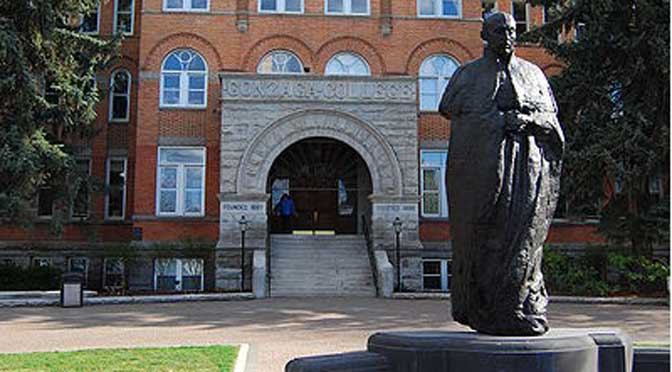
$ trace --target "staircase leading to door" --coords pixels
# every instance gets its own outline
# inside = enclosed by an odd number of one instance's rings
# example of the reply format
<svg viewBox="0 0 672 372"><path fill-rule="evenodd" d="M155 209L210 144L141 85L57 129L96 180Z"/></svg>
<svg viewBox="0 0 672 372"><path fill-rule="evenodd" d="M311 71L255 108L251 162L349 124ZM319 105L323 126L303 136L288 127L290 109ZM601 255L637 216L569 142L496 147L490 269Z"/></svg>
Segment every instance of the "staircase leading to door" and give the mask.
<svg viewBox="0 0 672 372"><path fill-rule="evenodd" d="M366 242L363 236L355 235L316 236L312 235L271 235L271 297L336 296L357 296L375 297L376 292L366 247Z"/></svg>

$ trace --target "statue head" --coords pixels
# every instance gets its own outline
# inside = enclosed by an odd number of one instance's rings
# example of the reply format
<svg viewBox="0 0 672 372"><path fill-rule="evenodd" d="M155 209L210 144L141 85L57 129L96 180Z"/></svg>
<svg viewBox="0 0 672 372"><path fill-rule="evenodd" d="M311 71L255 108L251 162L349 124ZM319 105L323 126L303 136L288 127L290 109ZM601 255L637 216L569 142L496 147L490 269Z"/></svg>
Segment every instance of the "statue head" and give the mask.
<svg viewBox="0 0 672 372"><path fill-rule="evenodd" d="M516 37L516 24L514 19L510 14L503 12L492 12L484 15L483 25L481 33L481 37L487 44L487 48L501 57L509 56L514 50L514 45Z"/></svg>

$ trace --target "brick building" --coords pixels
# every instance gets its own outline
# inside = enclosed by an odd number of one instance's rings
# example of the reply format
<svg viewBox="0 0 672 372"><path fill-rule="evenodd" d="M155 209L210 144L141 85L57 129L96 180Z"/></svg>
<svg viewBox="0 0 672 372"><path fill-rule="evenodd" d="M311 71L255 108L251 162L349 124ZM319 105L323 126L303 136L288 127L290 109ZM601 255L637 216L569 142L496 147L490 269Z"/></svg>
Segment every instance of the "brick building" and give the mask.
<svg viewBox="0 0 672 372"><path fill-rule="evenodd" d="M483 45L479 35L483 3L473 0L117 0L104 2L97 13L84 18L84 31L106 37L117 31L126 33L121 57L112 69L97 76L98 89L103 93L95 126L101 130L92 143L81 146L80 163L107 185L106 191L87 196L86 202L73 211L60 236L49 235L49 222L53 208L46 196L37 202L35 226L29 230L13 226L0 226L4 259L21 264L51 264L70 270L86 272L88 288L115 287L123 274L134 291L213 290L238 290L241 276L241 216L246 220L245 288L271 285L271 293L354 293L358 283L335 283L307 288L291 286L302 281L329 281L296 269L294 279L282 251L300 247L309 251L294 259L304 267L317 268L330 276L336 260L357 259L384 280L374 266L396 261L394 219L401 220L400 247L404 287L409 290L448 290L450 264L449 217L443 181L451 123L435 112L441 93L457 66L481 56ZM557 221L550 230L549 243L575 245L598 241L592 225ZM543 23L544 10L515 2L497 0L496 8L514 13L521 31ZM284 192L294 197L297 213L291 229L298 234L283 236L275 207ZM539 47L519 44L516 54L535 63L549 75L562 68ZM388 254L367 256L365 248L333 257L314 253L332 245L366 246L367 238L373 250ZM117 258L122 250L133 257L128 261ZM339 275L356 276L341 267ZM268 271L278 274L266 281Z"/></svg>

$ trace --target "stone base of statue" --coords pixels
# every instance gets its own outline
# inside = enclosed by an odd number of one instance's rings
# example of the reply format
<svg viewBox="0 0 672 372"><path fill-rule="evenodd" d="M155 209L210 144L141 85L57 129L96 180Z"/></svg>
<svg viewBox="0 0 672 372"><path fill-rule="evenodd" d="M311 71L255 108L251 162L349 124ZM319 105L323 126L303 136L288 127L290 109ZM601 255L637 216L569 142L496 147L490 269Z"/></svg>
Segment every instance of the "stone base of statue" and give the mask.
<svg viewBox="0 0 672 372"><path fill-rule="evenodd" d="M304 358L293 360L286 367L287 372L331 371L384 372L568 372L632 372L633 351L630 336L618 330L590 329L555 329L542 336L530 337L491 336L473 332L421 331L413 332L387 332L375 334L368 339L368 352L362 352Z"/></svg>

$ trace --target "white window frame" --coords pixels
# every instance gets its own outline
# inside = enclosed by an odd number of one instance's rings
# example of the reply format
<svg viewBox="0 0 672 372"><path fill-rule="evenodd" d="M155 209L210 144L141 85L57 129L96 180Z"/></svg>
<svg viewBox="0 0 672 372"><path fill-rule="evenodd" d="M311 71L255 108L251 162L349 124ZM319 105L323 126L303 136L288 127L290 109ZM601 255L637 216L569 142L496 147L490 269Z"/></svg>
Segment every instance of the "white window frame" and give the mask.
<svg viewBox="0 0 672 372"><path fill-rule="evenodd" d="M276 0L276 10L263 10L261 6L262 4L262 0L257 0L258 5L257 10L258 8L258 13L263 14L303 14L305 10L305 0L300 0L300 11L289 11L285 10L286 8L286 0Z"/></svg>
<svg viewBox="0 0 672 372"><path fill-rule="evenodd" d="M157 149L156 187L156 196L155 200L156 206L156 216L163 216L186 217L201 217L205 215L206 182L207 170L206 166L207 162L207 151L205 147L173 146L159 146ZM202 192L200 213L184 212L184 203L186 196L186 168L202 167L203 174L201 182L201 188ZM160 212L160 193L161 189L160 180L160 170L162 166L177 168L176 181L176 205L175 212ZM177 150L184 149L191 150L198 149L203 151L203 165L179 163L161 163L160 153L162 149Z"/></svg>
<svg viewBox="0 0 672 372"><path fill-rule="evenodd" d="M123 35L132 36L134 32L134 24L135 0L131 0L130 11L130 32L123 31ZM118 15L119 11L118 8L119 0L114 0L114 7L113 28L113 32L116 34L118 31Z"/></svg>
<svg viewBox="0 0 672 372"><path fill-rule="evenodd" d="M366 12L362 13L352 13L352 0L343 0L343 11L339 12L329 11L328 3L332 0L324 0L325 10L325 15L348 16L370 16L371 12L370 0L366 0L367 8Z"/></svg>
<svg viewBox="0 0 672 372"><path fill-rule="evenodd" d="M192 0L183 0L183 8L169 8L167 5L168 0L163 0L162 10L165 12L180 12L201 13L210 12L210 6L211 0L206 0L206 7L202 9L198 8L192 8Z"/></svg>
<svg viewBox="0 0 672 372"><path fill-rule="evenodd" d="M327 62L325 66L325 70L324 74L328 76L371 76L371 69L367 61L364 57L357 53L350 51L342 51L344 52L339 52L333 55ZM328 66L332 63L332 61L339 57L345 55L351 55L361 60L366 68L366 74L340 74L328 73L327 70Z"/></svg>
<svg viewBox="0 0 672 372"><path fill-rule="evenodd" d="M288 50L284 49L277 49L269 52L264 55L259 61L257 65L257 74L268 75L300 75L305 74L304 65L301 59L294 53ZM274 53L286 53L291 55L295 57L299 63L301 67L299 72L261 72L260 69L263 62L266 58L273 58Z"/></svg>
<svg viewBox="0 0 672 372"><path fill-rule="evenodd" d="M203 56L194 49L186 48L174 50L167 54L161 65L160 88L159 96L160 108L200 109L207 108L208 100L209 69L207 61ZM205 71L202 72L185 70L177 71L164 69L165 63L169 57L175 53L179 53L186 50L194 54L201 58L205 67ZM169 104L164 102L164 79L166 74L179 74L180 84L180 101L176 104ZM202 104L189 104L189 75L203 75L205 81L204 86L204 100Z"/></svg>
<svg viewBox="0 0 672 372"><path fill-rule="evenodd" d="M101 3L99 2L97 7L96 18L96 30L94 31L86 31L82 30L82 33L89 35L98 35L100 31L100 22L101 16L100 18L101 7ZM82 26L84 19L84 15L80 16L80 27Z"/></svg>
<svg viewBox="0 0 672 372"><path fill-rule="evenodd" d="M525 26L526 24L525 30L526 32L530 30L530 4L528 3L524 0L511 0L510 7L511 12L511 16L513 17L517 27L518 24L522 24L522 22L518 22L515 18L514 13L514 3L524 3L525 7Z"/></svg>
<svg viewBox="0 0 672 372"><path fill-rule="evenodd" d="M108 260L119 260L121 264L122 271L121 276L122 274L122 278L126 273L125 274L126 269L124 261L121 257L105 257L103 260L103 265L102 284L103 288L107 287L114 288L119 288L117 287L111 287L107 282L107 264ZM117 275L119 274L114 274Z"/></svg>
<svg viewBox="0 0 672 372"><path fill-rule="evenodd" d="M127 157L109 157L106 162L106 187L110 188L109 187L110 177L110 169L112 161L123 161L124 170L123 173L124 182L122 190L122 216L109 216L109 192L106 192L105 197L105 219L110 220L125 220L126 196L127 188L128 172L127 165L128 167Z"/></svg>
<svg viewBox="0 0 672 372"><path fill-rule="evenodd" d="M447 192L445 183L446 175L446 169L447 167L445 163L441 166L422 166L422 154L434 153L445 154L447 158L448 154L447 150L420 150L420 189L421 193L420 197L421 201L421 205L420 212L422 217L433 218L449 218L449 214L447 202ZM435 214L431 213L425 213L424 198L425 189L424 184L424 170L439 170L439 188L438 192L439 200L439 213Z"/></svg>
<svg viewBox="0 0 672 372"><path fill-rule="evenodd" d="M201 258L182 258L164 257L154 258L153 267L153 287L154 291L157 291L158 280L157 269L156 271L157 266L156 264L159 259L168 259L175 260L176 270L176 279L179 280L179 284L176 285L175 291L182 291L183 280L182 269L183 266L182 263L183 260L200 260L202 265L200 285L200 291L204 291L204 280L205 264L205 260Z"/></svg>
<svg viewBox="0 0 672 372"><path fill-rule="evenodd" d="M421 14L421 0L416 0L416 9L418 18L433 18L456 19L461 19L463 15L463 7L462 0L456 0L458 13L457 15L443 15L443 0L432 0L435 4L435 9L438 9L438 14Z"/></svg>
<svg viewBox="0 0 672 372"><path fill-rule="evenodd" d="M448 264L449 261L452 261L452 259L422 259L422 286L423 290L427 290L438 291L435 289L426 289L424 286L424 277L441 277L441 292L450 292L450 278L453 275L449 275ZM440 274L425 274L424 269L424 262L440 262Z"/></svg>
<svg viewBox="0 0 672 372"><path fill-rule="evenodd" d="M114 71L111 75L110 80L109 104L108 121L118 123L125 123L129 122L130 118L131 95L132 87L132 75L128 70L124 69L119 69ZM125 97L127 102L126 106L126 110L125 117L121 118L113 118L113 103L115 97ZM114 93L114 85L116 76L121 73L124 73L127 77L128 81L126 93Z"/></svg>
<svg viewBox="0 0 672 372"><path fill-rule="evenodd" d="M438 112L442 96L446 89L450 80L454 76L447 77L443 75L421 75L423 67L429 60L433 58L444 57L454 62L459 69L460 63L448 54L432 54L424 59L420 65L418 72L418 105L419 111L424 112ZM422 90L422 79L436 79L440 84L436 87L440 89L440 85L443 85L443 89L439 92L437 97L436 106L432 108L423 107Z"/></svg>

